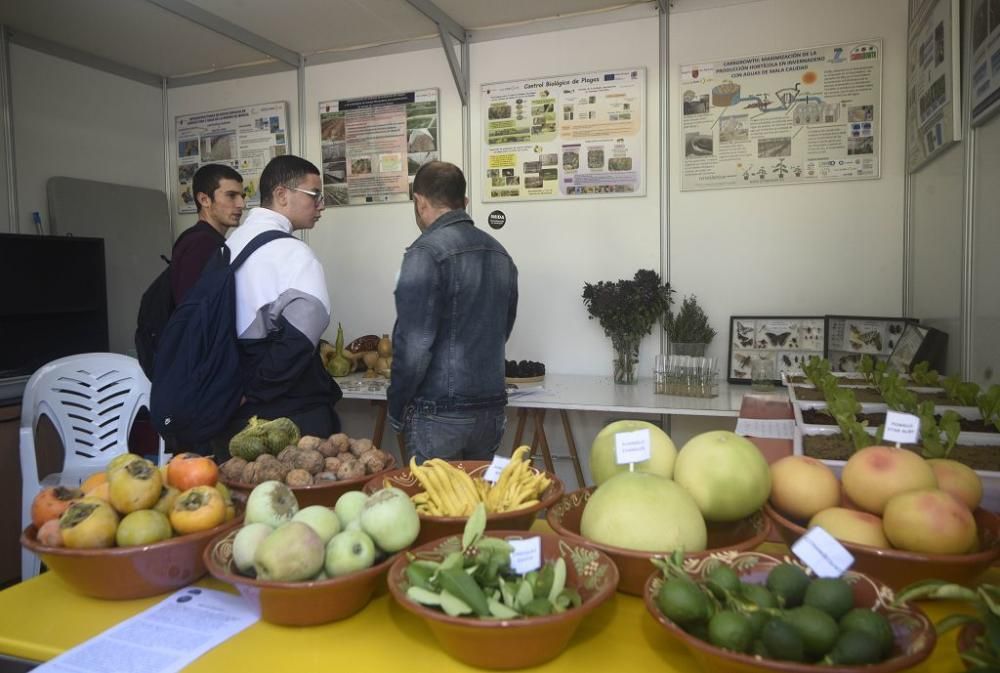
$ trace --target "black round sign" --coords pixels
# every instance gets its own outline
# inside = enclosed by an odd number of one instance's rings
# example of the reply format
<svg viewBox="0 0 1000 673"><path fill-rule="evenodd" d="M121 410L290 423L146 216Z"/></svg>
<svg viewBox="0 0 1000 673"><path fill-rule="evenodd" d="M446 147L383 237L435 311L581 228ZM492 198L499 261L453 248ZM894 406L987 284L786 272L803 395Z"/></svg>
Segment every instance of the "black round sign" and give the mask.
<svg viewBox="0 0 1000 673"><path fill-rule="evenodd" d="M496 230L500 229L506 224L506 215L501 210L493 210L488 216L488 223L490 227Z"/></svg>

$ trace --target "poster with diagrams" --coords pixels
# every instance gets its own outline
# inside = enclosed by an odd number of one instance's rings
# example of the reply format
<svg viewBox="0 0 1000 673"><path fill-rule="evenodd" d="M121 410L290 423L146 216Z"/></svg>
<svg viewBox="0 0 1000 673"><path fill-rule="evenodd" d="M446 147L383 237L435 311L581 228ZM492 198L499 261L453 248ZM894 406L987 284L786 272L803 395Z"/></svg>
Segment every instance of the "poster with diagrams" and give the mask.
<svg viewBox="0 0 1000 673"><path fill-rule="evenodd" d="M242 174L247 206L259 205L259 176L270 159L276 156L288 154L290 150L287 119L287 103L273 102L192 114L175 116L178 213L197 213L192 184L194 174L200 166L212 163L226 164Z"/></svg>
<svg viewBox="0 0 1000 673"><path fill-rule="evenodd" d="M960 0L930 0L923 3L910 24L907 66L907 111L908 171L913 172L943 151L947 146L961 138L960 52Z"/></svg>
<svg viewBox="0 0 1000 673"><path fill-rule="evenodd" d="M578 198L592 196L639 196L645 194L644 168L645 130L645 68L628 68L486 84L482 86L483 146L484 181L482 191L484 201L500 201Z"/></svg>
<svg viewBox="0 0 1000 673"><path fill-rule="evenodd" d="M774 372L775 379L780 379L785 374L802 371L802 366L812 357L824 357L824 317L795 317L733 316L730 323L729 366L728 378L730 382L750 381L754 362L759 361L766 364L765 371Z"/></svg>
<svg viewBox="0 0 1000 673"><path fill-rule="evenodd" d="M972 125L979 125L1000 108L1000 0L973 0L972 8L971 35L972 62L971 67L971 89Z"/></svg>
<svg viewBox="0 0 1000 673"><path fill-rule="evenodd" d="M842 372L852 372L857 370L864 355L869 355L875 360L887 360L892 353L904 331L907 324L914 321L904 318L890 318L835 316L826 316L826 352L833 371Z"/></svg>
<svg viewBox="0 0 1000 673"><path fill-rule="evenodd" d="M323 187L327 206L360 205L408 201L413 177L424 162L439 159L439 96L437 88L350 99L324 101L319 104L322 157Z"/></svg>
<svg viewBox="0 0 1000 673"><path fill-rule="evenodd" d="M878 178L880 171L882 40L872 40L742 57L681 66L681 103L682 191Z"/></svg>

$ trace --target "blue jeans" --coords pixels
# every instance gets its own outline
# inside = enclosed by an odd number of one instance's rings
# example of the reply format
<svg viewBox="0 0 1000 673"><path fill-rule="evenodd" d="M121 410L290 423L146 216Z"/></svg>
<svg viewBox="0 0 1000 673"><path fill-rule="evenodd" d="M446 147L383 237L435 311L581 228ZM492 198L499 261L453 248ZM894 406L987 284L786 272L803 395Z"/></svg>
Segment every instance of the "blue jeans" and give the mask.
<svg viewBox="0 0 1000 673"><path fill-rule="evenodd" d="M441 411L431 412L414 409L404 428L404 436L408 452L415 457L418 465L431 458L440 458L447 461L468 460L479 460L490 461L501 444L506 425L505 408L493 408L452 411Z"/></svg>

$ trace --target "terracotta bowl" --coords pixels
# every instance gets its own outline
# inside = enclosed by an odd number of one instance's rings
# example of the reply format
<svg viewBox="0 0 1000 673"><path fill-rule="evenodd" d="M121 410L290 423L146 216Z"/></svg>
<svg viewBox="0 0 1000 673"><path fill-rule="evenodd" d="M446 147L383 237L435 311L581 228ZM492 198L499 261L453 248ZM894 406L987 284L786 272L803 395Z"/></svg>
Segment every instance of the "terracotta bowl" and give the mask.
<svg viewBox="0 0 1000 673"><path fill-rule="evenodd" d="M971 584L1000 557L1000 515L979 508L973 513L977 526L981 551L969 554L930 554L880 548L848 542L841 542L855 558L852 568L882 580L894 590L898 590L914 582L932 578L965 585ZM808 530L802 523L789 519L767 504L765 510L777 529L784 542L790 546Z"/></svg>
<svg viewBox="0 0 1000 673"><path fill-rule="evenodd" d="M239 517L214 528L148 545L99 549L74 549L44 546L37 541L37 529L31 524L23 532L20 539L23 546L38 555L46 566L81 594L99 599L120 600L143 598L169 592L188 585L207 573L202 554L213 538L240 525L243 517Z"/></svg>
<svg viewBox="0 0 1000 673"><path fill-rule="evenodd" d="M511 512L488 514L487 519L487 530L528 530L538 516L539 512L557 502L563 493L563 483L554 473L546 472L547 476L552 482L544 492L536 505ZM413 546L452 535L461 535L468 517L453 517L433 516L421 514L420 519L421 526L419 535ZM402 490L411 496L425 490L407 468L374 475L364 487L364 492L370 494L383 488L387 481L391 486ZM474 477L482 475L491 463L487 461L463 461L450 463L464 470ZM539 473L538 468L531 467L533 473Z"/></svg>
<svg viewBox="0 0 1000 673"><path fill-rule="evenodd" d="M367 569L340 577L325 580L306 582L284 582L257 580L238 573L232 561L233 541L239 530L232 530L215 538L204 551L204 563L211 575L220 580L235 586L244 598L260 610L262 620L274 624L292 626L307 626L327 623L348 618L363 609L369 602L398 553Z"/></svg>
<svg viewBox="0 0 1000 673"><path fill-rule="evenodd" d="M585 543L599 549L612 558L621 576L617 591L636 596L642 596L645 583L653 569L650 559L656 556L664 556L664 552L642 552L603 544L586 539L580 534L580 523L584 508L596 487L589 487L566 494L548 510L546 518L552 529L566 538ZM754 549L764 542L770 533L770 524L763 512L759 511L749 517L730 523L708 523L708 547L707 551L685 554L690 558L700 558L715 552L728 550L745 551Z"/></svg>
<svg viewBox="0 0 1000 673"><path fill-rule="evenodd" d="M878 664L863 666L831 666L764 659L719 648L688 633L662 614L656 600L662 581L661 573L655 572L650 576L644 588L643 597L647 609L671 638L681 641L704 670L713 673L744 673L752 671L772 671L784 673L848 673L860 671L867 673L889 673L913 667L931 655L936 643L936 633L933 625L924 612L914 605L893 606L894 593L888 586L866 575L849 570L844 576L853 585L855 606L873 609L887 617L893 630L894 642L892 657ZM741 576L742 581L755 584L764 584L770 569L781 563L793 561L790 557L780 558L757 552L723 552L696 559L685 559L685 569L690 577L700 581L718 564L728 565Z"/></svg>
<svg viewBox="0 0 1000 673"><path fill-rule="evenodd" d="M583 600L582 605L559 614L510 620L482 619L475 617L452 617L436 609L421 605L405 597L408 586L405 571L410 559L402 555L390 569L387 582L393 597L403 608L424 620L445 652L465 664L488 669L514 669L536 666L555 658L566 648L582 620L613 595L619 578L617 570L609 557L598 550L549 534L537 534L541 539L543 561L565 558L567 568L566 586L577 588ZM462 536L456 535L436 540L410 551L417 558L441 561L448 552L460 550ZM492 530L486 535L503 539L515 539L527 537L523 530Z"/></svg>
<svg viewBox="0 0 1000 673"><path fill-rule="evenodd" d="M360 491L369 480L382 477L388 472L392 471L396 468L395 458L392 454L388 454L388 462L386 468L380 472L352 479L298 487L291 487L301 508L316 505L333 507L340 496L349 491ZM220 480L235 492L243 493L245 497L255 488L254 484L232 481L222 478L220 473Z"/></svg>

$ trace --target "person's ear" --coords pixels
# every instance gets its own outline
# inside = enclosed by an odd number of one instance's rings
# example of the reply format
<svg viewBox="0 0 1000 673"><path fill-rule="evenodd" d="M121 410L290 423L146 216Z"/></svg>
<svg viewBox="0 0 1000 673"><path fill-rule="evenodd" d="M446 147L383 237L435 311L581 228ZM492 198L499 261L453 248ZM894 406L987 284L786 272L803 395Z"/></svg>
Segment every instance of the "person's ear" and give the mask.
<svg viewBox="0 0 1000 673"><path fill-rule="evenodd" d="M207 208L211 206L212 200L209 195L203 192L198 192L196 195L196 201L198 205L202 208Z"/></svg>

